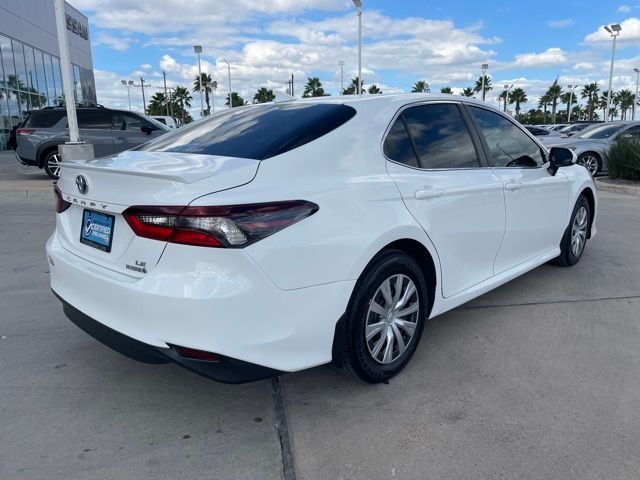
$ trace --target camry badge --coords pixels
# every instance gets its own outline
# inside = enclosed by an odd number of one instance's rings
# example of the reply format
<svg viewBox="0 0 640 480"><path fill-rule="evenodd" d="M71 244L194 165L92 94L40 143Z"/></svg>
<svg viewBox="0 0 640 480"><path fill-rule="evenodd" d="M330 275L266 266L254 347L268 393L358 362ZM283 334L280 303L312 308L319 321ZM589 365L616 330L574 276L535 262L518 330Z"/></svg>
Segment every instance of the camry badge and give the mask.
<svg viewBox="0 0 640 480"><path fill-rule="evenodd" d="M77 175L75 182L79 192L82 194L84 194L87 192L88 188L87 182L85 177L81 175L79 175L78 177Z"/></svg>

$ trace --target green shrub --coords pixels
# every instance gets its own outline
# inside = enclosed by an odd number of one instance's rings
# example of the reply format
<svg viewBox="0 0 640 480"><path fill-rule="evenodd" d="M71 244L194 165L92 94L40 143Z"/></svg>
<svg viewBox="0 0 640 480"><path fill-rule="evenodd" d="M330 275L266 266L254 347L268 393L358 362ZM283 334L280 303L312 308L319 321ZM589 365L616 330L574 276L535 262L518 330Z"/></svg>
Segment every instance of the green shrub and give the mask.
<svg viewBox="0 0 640 480"><path fill-rule="evenodd" d="M629 180L640 181L640 139L624 138L621 136L613 142L612 146L605 152L605 159L607 163L608 170L610 178L615 178Z"/></svg>

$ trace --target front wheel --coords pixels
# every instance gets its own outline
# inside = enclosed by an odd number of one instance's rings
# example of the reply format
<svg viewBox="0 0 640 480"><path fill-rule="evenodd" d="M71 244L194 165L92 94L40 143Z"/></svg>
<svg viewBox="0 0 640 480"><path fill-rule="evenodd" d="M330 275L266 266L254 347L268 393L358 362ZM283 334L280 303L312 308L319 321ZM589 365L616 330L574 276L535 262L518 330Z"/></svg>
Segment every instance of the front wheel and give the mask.
<svg viewBox="0 0 640 480"><path fill-rule="evenodd" d="M44 169L48 176L55 180L59 179L60 173L60 166L59 164L60 160L60 156L57 149L48 153L45 158L43 165Z"/></svg>
<svg viewBox="0 0 640 480"><path fill-rule="evenodd" d="M594 177L601 169L601 161L598 156L590 152L588 152L583 154L578 157L577 164L584 166L589 172Z"/></svg>
<svg viewBox="0 0 640 480"><path fill-rule="evenodd" d="M392 250L380 255L358 280L347 311L347 333L344 348L344 367L348 372L369 383L379 383L385 381L399 373L408 363L415 351L424 327L429 298L424 275L415 260L404 252Z"/></svg>
<svg viewBox="0 0 640 480"><path fill-rule="evenodd" d="M590 211L589 202L582 194L578 199L574 208L569 225L567 228L561 241L561 255L553 262L558 265L567 267L572 266L578 263L582 256L586 245L590 218Z"/></svg>

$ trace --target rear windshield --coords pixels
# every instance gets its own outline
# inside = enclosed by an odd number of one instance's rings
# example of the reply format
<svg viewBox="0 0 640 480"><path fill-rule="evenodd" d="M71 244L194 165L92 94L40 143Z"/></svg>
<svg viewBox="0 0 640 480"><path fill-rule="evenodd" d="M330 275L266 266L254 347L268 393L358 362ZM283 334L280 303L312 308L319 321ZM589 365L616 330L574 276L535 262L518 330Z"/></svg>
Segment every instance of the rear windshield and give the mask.
<svg viewBox="0 0 640 480"><path fill-rule="evenodd" d="M356 112L352 107L339 104L276 104L234 109L182 128L136 148L136 150L189 153L228 156L261 160L275 156L296 148L317 139L342 125L354 116Z"/></svg>
<svg viewBox="0 0 640 480"><path fill-rule="evenodd" d="M25 128L52 128L55 124L59 122L62 117L66 115L66 110L39 110L31 113L26 120L23 126Z"/></svg>

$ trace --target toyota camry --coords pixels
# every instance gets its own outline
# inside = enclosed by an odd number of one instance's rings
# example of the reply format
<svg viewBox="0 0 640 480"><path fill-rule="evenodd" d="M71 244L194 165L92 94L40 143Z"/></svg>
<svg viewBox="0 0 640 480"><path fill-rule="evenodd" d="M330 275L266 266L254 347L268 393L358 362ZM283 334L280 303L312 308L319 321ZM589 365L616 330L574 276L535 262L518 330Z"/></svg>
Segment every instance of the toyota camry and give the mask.
<svg viewBox="0 0 640 480"><path fill-rule="evenodd" d="M114 156L95 160L63 162L56 188L56 227L46 246L53 290L71 321L99 341L136 360L152 363L174 362L207 377L229 383L246 382L333 362L367 383L383 382L402 370L414 354L427 321L549 261L567 267L576 264L596 230L597 193L591 176L568 148L547 149L513 119L482 102L445 95L403 94L299 100L231 109Z"/></svg>

